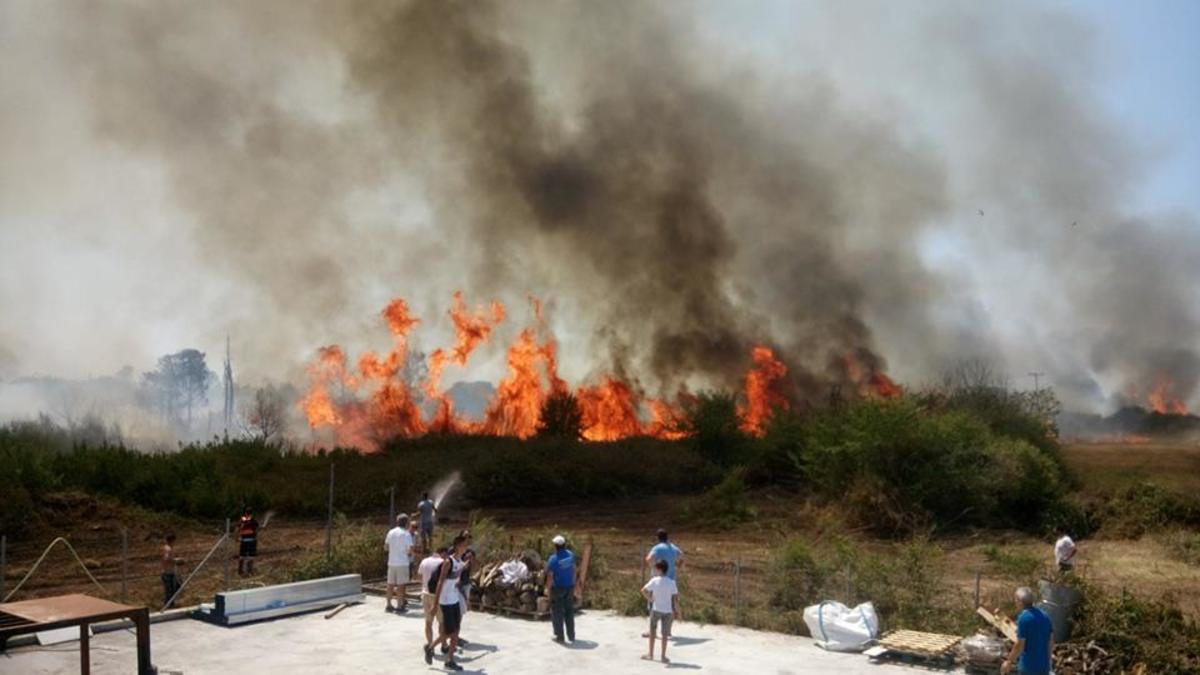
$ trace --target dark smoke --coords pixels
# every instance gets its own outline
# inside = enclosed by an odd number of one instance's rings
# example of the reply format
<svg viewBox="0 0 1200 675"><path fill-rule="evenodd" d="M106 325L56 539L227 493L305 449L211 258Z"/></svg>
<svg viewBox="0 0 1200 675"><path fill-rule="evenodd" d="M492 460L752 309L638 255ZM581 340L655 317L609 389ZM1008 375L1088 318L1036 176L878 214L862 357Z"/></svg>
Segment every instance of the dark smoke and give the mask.
<svg viewBox="0 0 1200 675"><path fill-rule="evenodd" d="M162 166L170 196L194 222L184 227L205 265L232 287L208 302L210 339L232 330L250 370L274 375L319 344L378 329L369 320L392 292L439 309L456 287L475 297L545 296L591 370L626 373L653 389L732 384L743 374L753 343L779 347L804 398L817 399L848 380L845 357L916 383L958 358L989 356L1015 375L1042 368L1070 403L1090 405L1168 371L1185 399L1198 387L1200 240L1194 219L1131 214L1126 207L1145 169L1135 149L1097 112L1089 30L1068 16L930 3L901 37L857 33L886 20L876 3L847 4L827 13L868 63L895 64L902 78L945 116L932 124L905 106L871 108L854 97L863 84L819 65L750 75L697 27L692 3L604 2L456 2L365 0L360 2L98 3L81 12L30 13L54 28L52 45L87 107L92 134ZM921 247L933 234L952 235L952 253L931 264Z"/></svg>

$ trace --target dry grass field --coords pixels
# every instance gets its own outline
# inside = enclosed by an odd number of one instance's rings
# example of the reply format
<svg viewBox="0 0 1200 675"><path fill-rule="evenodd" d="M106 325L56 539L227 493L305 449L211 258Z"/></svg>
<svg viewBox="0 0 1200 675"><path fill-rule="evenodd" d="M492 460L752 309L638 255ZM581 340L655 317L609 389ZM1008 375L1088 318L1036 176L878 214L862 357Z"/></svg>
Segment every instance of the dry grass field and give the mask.
<svg viewBox="0 0 1200 675"><path fill-rule="evenodd" d="M1177 442L1138 442L1128 443L1112 442L1074 443L1064 446L1062 453L1065 463L1079 481L1081 490L1087 493L1105 492L1138 482L1148 481L1179 492L1194 494L1200 491L1200 441L1181 441Z"/></svg>
<svg viewBox="0 0 1200 675"><path fill-rule="evenodd" d="M872 538L848 528L835 509L809 505L770 491L753 495L757 517L737 529L714 529L702 521L680 524L681 500L662 497L556 508L489 510L485 515L506 528L506 535L518 539L545 537L558 530L569 531L577 540L592 538L602 555L602 580L595 585L606 604L618 607L634 594L643 576L642 557L652 544L655 528L667 527L686 553L684 584L687 609L704 608L710 621L733 621L734 563L741 564L742 622L760 627L769 621L770 578L774 551L789 538L818 544L845 537L864 550L886 554L902 544ZM120 526L129 526L130 599L153 605L160 598L155 535L166 528L178 532L180 553L194 564L210 549L222 526L174 519L116 506L77 495L67 502L56 530L9 547L8 585L9 590L55 534L68 536L102 582L115 592L120 580ZM978 572L985 601L1005 601L1013 586L1051 572L1053 541L1020 533L987 531L933 540L944 552L939 563L956 596L948 601L969 606ZM1172 556L1163 534L1150 534L1134 540L1095 538L1081 542L1079 560L1086 575L1113 590L1127 589L1149 596L1173 595L1187 614L1200 620L1200 567ZM1064 459L1078 480L1082 495L1096 495L1141 481L1150 481L1181 492L1200 492L1200 445L1132 444L1073 444L1064 449ZM233 585L258 585L283 579L300 560L322 550L325 541L322 522L296 522L279 515L261 535L258 577L242 580L233 574ZM53 552L25 589L36 595L95 590L64 550ZM181 605L205 601L224 584L219 553L185 592ZM465 525L470 514L451 509L443 526L448 530ZM382 542L386 514L374 519Z"/></svg>

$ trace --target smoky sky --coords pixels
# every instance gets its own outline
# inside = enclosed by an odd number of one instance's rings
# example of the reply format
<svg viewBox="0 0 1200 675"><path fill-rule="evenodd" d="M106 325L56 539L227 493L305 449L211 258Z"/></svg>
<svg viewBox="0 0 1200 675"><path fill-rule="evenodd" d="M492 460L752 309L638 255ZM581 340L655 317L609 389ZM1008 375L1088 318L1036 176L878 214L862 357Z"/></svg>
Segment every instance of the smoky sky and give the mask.
<svg viewBox="0 0 1200 675"><path fill-rule="evenodd" d="M161 353L192 345L216 353L230 333L240 373L249 378L298 379L304 359L323 343L366 345L387 339L376 316L389 297L406 296L421 315L428 348L449 339L444 311L457 288L473 303L499 298L514 309L499 341L475 357L484 376L498 375L504 338L529 319L526 295L545 299L568 374L580 378L618 371L654 393L737 382L755 343L772 344L784 356L802 392L815 396L844 376L838 358L850 353L911 383L926 381L959 358L989 358L1015 378L1043 370L1070 405L1097 407L1167 374L1187 399L1200 380L1200 232L1194 214L1137 212L1129 209L1150 160L1097 103L1104 75L1093 30L1075 17L1016 4L1000 8L929 2L902 18L886 12L887 3L862 2L812 9L785 30L788 48L763 54L726 33L712 4L627 2L362 2L8 2L1 11L7 57L1 66L0 373L105 374L129 363L143 370Z"/></svg>

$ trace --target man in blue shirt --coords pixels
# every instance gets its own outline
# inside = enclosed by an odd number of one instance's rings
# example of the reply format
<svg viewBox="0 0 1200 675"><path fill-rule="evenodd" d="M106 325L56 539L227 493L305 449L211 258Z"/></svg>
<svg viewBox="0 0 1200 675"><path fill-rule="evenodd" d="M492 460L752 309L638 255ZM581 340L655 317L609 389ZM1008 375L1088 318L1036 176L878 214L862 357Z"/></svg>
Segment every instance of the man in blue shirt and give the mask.
<svg viewBox="0 0 1200 675"><path fill-rule="evenodd" d="M417 506L420 517L420 527L422 547L426 553L432 550L434 519L437 509L436 505L429 497L429 493L424 493L422 501L419 502Z"/></svg>
<svg viewBox="0 0 1200 675"><path fill-rule="evenodd" d="M545 569L546 585L550 592L554 641L560 643L564 643L564 622L566 631L566 639L575 642L573 594L575 585L575 558L571 551L566 548L566 540L561 534L552 539L556 552L549 557Z"/></svg>
<svg viewBox="0 0 1200 675"><path fill-rule="evenodd" d="M1017 640L1013 648L1002 666L1002 672L1006 674L1011 672L1015 662L1019 675L1049 675L1051 671L1051 664L1054 641L1052 623L1048 615L1034 605L1036 599L1033 591L1027 587L1022 587L1016 590L1016 600L1023 609L1017 620Z"/></svg>
<svg viewBox="0 0 1200 675"><path fill-rule="evenodd" d="M668 540L668 532L664 529L659 529L657 533L658 543L650 550L645 559L652 568L659 559L668 563L667 577L673 580L677 579L676 572L683 562L683 555L682 550Z"/></svg>

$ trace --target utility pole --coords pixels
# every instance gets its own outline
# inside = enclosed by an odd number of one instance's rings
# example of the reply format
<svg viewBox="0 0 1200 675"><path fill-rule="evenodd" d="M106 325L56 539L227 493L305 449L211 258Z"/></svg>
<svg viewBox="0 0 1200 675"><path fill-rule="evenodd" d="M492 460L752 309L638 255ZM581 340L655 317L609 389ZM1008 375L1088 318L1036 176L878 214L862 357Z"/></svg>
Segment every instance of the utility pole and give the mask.
<svg viewBox="0 0 1200 675"><path fill-rule="evenodd" d="M229 429L232 425L234 416L234 390L233 373L231 363L230 337L227 333L226 348L226 353L224 365L223 383L224 399L224 431L225 439L228 440L228 435Z"/></svg>
<svg viewBox="0 0 1200 675"><path fill-rule="evenodd" d="M335 481L334 464L331 460L330 465L330 478L328 500L325 551L326 550L326 559L331 558L332 548L333 503Z"/></svg>
<svg viewBox="0 0 1200 675"><path fill-rule="evenodd" d="M396 520L395 513L395 485L392 485L389 489L389 513L388 526L389 528L393 526Z"/></svg>
<svg viewBox="0 0 1200 675"><path fill-rule="evenodd" d="M1045 372L1035 371L1033 372L1029 372L1028 375L1033 378L1034 382L1034 391L1040 391L1039 379L1045 375Z"/></svg>

